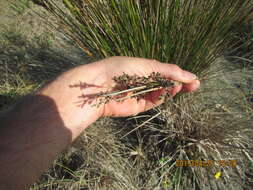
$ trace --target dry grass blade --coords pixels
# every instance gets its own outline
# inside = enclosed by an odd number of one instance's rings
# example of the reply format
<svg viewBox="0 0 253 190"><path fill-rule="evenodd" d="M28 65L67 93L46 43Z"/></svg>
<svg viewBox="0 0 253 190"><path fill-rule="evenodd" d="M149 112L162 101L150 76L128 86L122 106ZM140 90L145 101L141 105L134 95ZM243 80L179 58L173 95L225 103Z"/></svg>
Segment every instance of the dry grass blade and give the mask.
<svg viewBox="0 0 253 190"><path fill-rule="evenodd" d="M160 115L162 113L157 113L157 114L153 116L147 120L142 123L142 124L138 126L134 129L129 132L120 138L123 138L135 131L145 125L152 120Z"/></svg>

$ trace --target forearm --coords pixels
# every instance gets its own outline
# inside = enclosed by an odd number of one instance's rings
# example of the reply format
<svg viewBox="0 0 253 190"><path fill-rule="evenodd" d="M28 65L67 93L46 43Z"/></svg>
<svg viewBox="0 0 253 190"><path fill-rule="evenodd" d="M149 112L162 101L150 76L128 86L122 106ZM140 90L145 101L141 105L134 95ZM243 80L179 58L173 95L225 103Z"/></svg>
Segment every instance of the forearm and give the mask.
<svg viewBox="0 0 253 190"><path fill-rule="evenodd" d="M26 97L11 111L5 116L1 117L0 140L0 185L1 189L25 189L29 187L49 165L52 160L55 159L56 155L64 149L71 142L72 136L71 131L66 128L59 115L59 112L53 100L47 97L38 95L31 95Z"/></svg>

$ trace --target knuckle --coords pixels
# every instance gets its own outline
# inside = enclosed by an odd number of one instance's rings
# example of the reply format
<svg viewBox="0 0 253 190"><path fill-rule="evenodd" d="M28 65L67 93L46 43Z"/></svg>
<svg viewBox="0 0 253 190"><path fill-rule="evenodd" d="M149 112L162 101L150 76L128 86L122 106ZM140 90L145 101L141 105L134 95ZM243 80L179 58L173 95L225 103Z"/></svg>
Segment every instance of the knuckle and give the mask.
<svg viewBox="0 0 253 190"><path fill-rule="evenodd" d="M181 71L182 70L179 66L174 64L170 64L171 69L178 71Z"/></svg>
<svg viewBox="0 0 253 190"><path fill-rule="evenodd" d="M151 60L151 64L157 65L155 64L160 64L161 62L155 59L151 59L150 62Z"/></svg>
<svg viewBox="0 0 253 190"><path fill-rule="evenodd" d="M161 63L157 60L155 59L150 60L154 62L155 63L159 63L157 62Z"/></svg>

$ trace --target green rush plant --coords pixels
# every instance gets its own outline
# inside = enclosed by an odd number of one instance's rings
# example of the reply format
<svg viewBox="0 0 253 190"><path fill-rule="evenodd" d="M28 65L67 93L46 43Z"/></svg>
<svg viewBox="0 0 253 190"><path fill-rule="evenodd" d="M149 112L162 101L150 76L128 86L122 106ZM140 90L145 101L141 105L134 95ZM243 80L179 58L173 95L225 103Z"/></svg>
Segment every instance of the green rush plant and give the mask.
<svg viewBox="0 0 253 190"><path fill-rule="evenodd" d="M77 43L87 54L95 59L99 59L110 56L129 56L142 57L156 59L163 62L170 62L176 64L197 74L209 67L216 57L222 54L229 44L231 37L230 29L233 24L238 24L250 13L250 0L193 0L189 1L179 0L80 0L62 0L67 10L61 7L58 0L46 0L45 3L50 11L55 15L59 22L60 30Z"/></svg>
<svg viewBox="0 0 253 190"><path fill-rule="evenodd" d="M242 68L232 67L219 57L227 50L241 43L233 38L232 28L240 25L251 12L253 8L251 0L43 0L43 6L56 17L57 23L51 23L67 37L72 40L90 57L95 60L111 56L130 56L148 58L176 64L181 67L198 75L203 83L201 89L194 94L180 96L153 110L145 115L131 118L125 122L127 127L121 128L117 135L121 134L124 137L113 141L125 146L117 154L110 152L107 159L112 160L122 159L122 170L114 164L107 165L99 163L91 158L87 163L92 166L95 164L103 169L96 168L96 178L101 178L102 173L109 175L112 183L120 189L164 190L171 189L243 189L250 181L247 177L248 166L252 164L253 159L252 150L252 141L253 131L251 127L253 115L252 105L246 99L247 80L252 76L252 71L246 71ZM99 103L105 103L114 97L119 101L124 100L122 94L130 91L134 93L136 98L142 98L139 93L143 95L146 91L172 86L174 81L165 81L159 77L154 80L155 74L150 79L124 75L114 78L115 83L125 87L122 91L104 92L98 95L104 99ZM192 166L180 167L176 165L177 160L192 161L214 161L213 167ZM115 189L107 186L96 188L88 179L91 175L86 173L84 177L87 184L81 187L95 189ZM238 161L236 167L230 167L229 162L234 160ZM243 89L235 88L234 83L243 85ZM215 174L221 172L219 181L215 178ZM127 176L123 176L126 165L128 169ZM108 148L108 144L104 148L101 142L99 149ZM85 170L89 173L92 169L86 166ZM223 159L228 163L221 165ZM125 77L129 83L124 83ZM225 74L230 80L224 78Z"/></svg>

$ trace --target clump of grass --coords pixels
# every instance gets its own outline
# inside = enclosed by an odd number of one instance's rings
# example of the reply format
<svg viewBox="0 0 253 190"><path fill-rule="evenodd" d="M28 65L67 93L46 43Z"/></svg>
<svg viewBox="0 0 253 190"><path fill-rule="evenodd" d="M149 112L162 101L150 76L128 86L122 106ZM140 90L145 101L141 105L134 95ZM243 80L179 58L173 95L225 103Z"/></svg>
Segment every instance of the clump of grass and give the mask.
<svg viewBox="0 0 253 190"><path fill-rule="evenodd" d="M75 41L84 52L96 59L112 56L119 55L141 57L156 59L163 62L172 62L188 70L197 74L205 69L226 49L231 38L231 26L235 23L239 24L244 17L248 15L251 7L250 0L239 0L233 1L227 0L223 1L215 0L194 1L166 0L152 1L148 0L140 1L131 0L127 1L108 0L104 1L99 0L89 1L83 1L63 0L66 10L60 5L59 1L50 0L44 1L48 8L48 10L54 14L58 21L62 31L70 38Z"/></svg>
<svg viewBox="0 0 253 190"><path fill-rule="evenodd" d="M99 159L97 167L107 168L116 173L118 189L208 189L226 188L243 189L246 182L246 169L252 159L251 151L252 137L252 130L249 126L252 121L252 108L247 100L243 90L235 88L235 83L233 77L229 82L222 76L230 69L224 66L213 71L215 60L231 45L233 37L231 30L232 25L241 23L250 12L252 5L250 0L204 0L200 1L160 0L156 1L146 0L124 0L120 1L114 0L101 0L85 1L63 0L65 7L58 1L48 0L44 2L50 12L54 14L63 33L78 44L81 49L94 59L117 55L142 57L156 59L163 62L172 62L198 75L202 81L202 90L192 95L180 96L146 115L130 118L134 123L124 121L126 126L117 135L121 134L121 140L125 146L131 147L131 152L125 147L118 152L128 152L128 155L116 155L110 152L103 152L103 157L117 160L126 159L128 163L127 168L136 168L144 172L129 173L119 172L114 165L100 164L104 161ZM217 163L213 167L176 167L176 160L212 160ZM239 73L236 83L243 84L241 79L250 80L244 78L243 71L233 69L229 72L232 77ZM236 160L237 164L235 168L219 165L220 160ZM216 180L214 176L217 172L222 172L222 180ZM118 92L106 92L105 97L114 95ZM132 179L131 175L135 177L134 181L129 180L122 182L122 179ZM86 180L89 176L83 177L79 182ZM227 65L223 62L219 62L220 66ZM129 187L120 185L125 184L129 183ZM133 91L134 86L128 86ZM86 181L89 185L94 182ZM108 189L115 187L109 185ZM147 84L153 84L149 80ZM250 87L246 85L243 89ZM145 84L143 89L147 89ZM121 167L125 165L121 162Z"/></svg>

